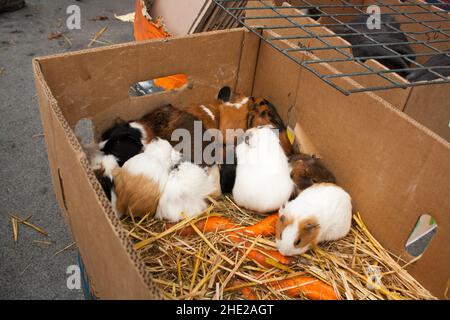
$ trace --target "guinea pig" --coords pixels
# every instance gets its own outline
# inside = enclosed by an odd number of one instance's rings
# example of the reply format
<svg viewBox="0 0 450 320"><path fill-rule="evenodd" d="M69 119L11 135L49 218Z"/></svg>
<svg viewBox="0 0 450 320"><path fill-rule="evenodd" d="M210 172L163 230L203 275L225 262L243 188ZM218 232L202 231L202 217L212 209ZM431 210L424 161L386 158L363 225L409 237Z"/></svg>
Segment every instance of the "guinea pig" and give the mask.
<svg viewBox="0 0 450 320"><path fill-rule="evenodd" d="M113 155L105 155L100 149L99 144L95 143L88 144L82 145L84 151L87 157L89 164L107 197L111 202L114 191L113 193L113 179L112 172L114 168L118 167L117 158Z"/></svg>
<svg viewBox="0 0 450 320"><path fill-rule="evenodd" d="M170 173L167 182L160 198L156 214L156 218L172 222L177 222L183 219L183 214L188 217L193 217L202 213L208 206L206 201L207 197L215 193L217 188L216 178L212 175L208 175L209 168L203 168L190 162L180 162Z"/></svg>
<svg viewBox="0 0 450 320"><path fill-rule="evenodd" d="M249 109L249 105L253 102L249 97L242 97L232 100L234 101L221 103L219 106L220 118L219 129L222 135L225 144L236 144L239 138L244 132L247 128L247 121Z"/></svg>
<svg viewBox="0 0 450 320"><path fill-rule="evenodd" d="M102 152L108 155L114 155L117 159L119 166L122 166L127 160L141 152L144 144L148 140L154 137L149 137L144 127L140 124L136 122L126 123L122 122L117 124L102 134L102 140L99 145Z"/></svg>
<svg viewBox="0 0 450 320"><path fill-rule="evenodd" d="M431 69L441 75L445 77L450 76L450 51L446 54L440 54L432 56L423 66L426 67L442 67L438 68ZM425 81L429 81L434 80L439 78L437 75L431 72L426 69L420 69L422 70L417 70L410 72L406 78L408 81L412 82ZM446 66L448 68L443 68Z"/></svg>
<svg viewBox="0 0 450 320"><path fill-rule="evenodd" d="M396 31L401 29L399 24L394 17L388 14L381 14L380 19L381 22L380 29L368 29L367 22L369 18L369 14L361 14L349 22L352 28L363 34L355 34L356 32L345 25L329 26L336 34L345 34L340 36L353 45L367 45L365 46L352 47L352 53L355 58L364 57L371 57L390 69L402 69L409 68L410 62L400 55L411 55L407 58L415 60L414 52L408 44L391 44L394 43L401 43L410 41L402 31ZM408 74L405 72L398 73L404 77ZM385 56L393 56L386 58L381 58ZM381 45L373 45L379 43ZM386 49L388 48L395 52ZM398 56L395 56L397 52Z"/></svg>
<svg viewBox="0 0 450 320"><path fill-rule="evenodd" d="M235 183L232 192L233 197L236 204L251 210L257 211L263 213L271 212L279 209L290 197L294 189L294 184L290 176L290 168L288 163L288 159L281 146L276 129L271 126L263 126L247 130L242 140L236 147L236 154L237 162Z"/></svg>
<svg viewBox="0 0 450 320"><path fill-rule="evenodd" d="M190 106L185 109L184 110L198 119L202 121L203 125L207 129L219 129L220 118L219 105L220 104L217 103L213 104L194 105Z"/></svg>
<svg viewBox="0 0 450 320"><path fill-rule="evenodd" d="M155 214L162 191L165 187L171 167L182 158L171 146L166 140L155 138L151 143L145 146L144 152L137 155L128 160L121 168L114 168L113 173L114 189L116 194L115 209L119 216L128 215L132 215L135 217L142 217L149 213L150 218Z"/></svg>
<svg viewBox="0 0 450 320"><path fill-rule="evenodd" d="M285 256L299 255L316 246L319 242L336 240L346 236L350 229L352 216L352 209L351 198L349 194L341 188L333 184L327 183L320 183L312 186L304 190L293 200L286 203L279 211L279 217L276 228L276 244L279 251Z"/></svg>
<svg viewBox="0 0 450 320"><path fill-rule="evenodd" d="M250 104L248 117L247 124L248 128L252 128L263 125L272 125L279 130L279 134L280 142L287 156L291 155L293 151L291 142L289 140L287 133L287 129L283 121L279 115L274 105L265 99L257 98L256 99L252 97L251 99L253 103Z"/></svg>
<svg viewBox="0 0 450 320"><path fill-rule="evenodd" d="M289 162L291 169L291 178L296 186L296 194L301 191L311 186L316 183L320 183L324 182L335 183L336 181L335 177L323 164L319 158L303 153L298 153L300 154L295 154L289 157Z"/></svg>
<svg viewBox="0 0 450 320"><path fill-rule="evenodd" d="M185 111L179 109L169 104L158 108L147 114L138 121L141 124L149 128L154 135L170 142L173 147L177 146L181 141L177 141L172 135L176 129L185 129L190 135L190 153L182 149L183 158L188 161L204 166L205 165L211 165L214 163L210 163L204 159L203 154L204 149L208 146L209 142L203 139L206 129L203 125L200 119ZM195 133L196 129L200 132Z"/></svg>
<svg viewBox="0 0 450 320"><path fill-rule="evenodd" d="M212 197L217 198L221 196L222 194L221 182L220 177L220 170L219 165L216 164L216 165L205 167L205 169L210 180L214 183L215 187L214 192L209 195Z"/></svg>

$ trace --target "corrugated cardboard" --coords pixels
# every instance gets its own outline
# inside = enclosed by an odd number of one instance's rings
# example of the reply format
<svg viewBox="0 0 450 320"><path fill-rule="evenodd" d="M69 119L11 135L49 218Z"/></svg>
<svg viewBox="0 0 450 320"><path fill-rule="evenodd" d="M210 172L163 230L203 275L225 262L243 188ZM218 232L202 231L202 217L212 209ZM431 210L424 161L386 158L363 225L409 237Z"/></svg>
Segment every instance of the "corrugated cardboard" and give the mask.
<svg viewBox="0 0 450 320"><path fill-rule="evenodd" d="M84 118L92 119L97 135L113 123L117 116L129 120L138 118L161 104L170 103L180 106L214 100L222 86L229 86L234 92L266 96L277 106L283 118L296 128L297 137L303 151L313 151L321 155L340 183L352 194L355 208L360 211L369 228L386 248L408 259L404 247L409 234L421 213L430 213L438 222L438 231L422 258L410 267L412 274L437 296L442 297L450 272L449 232L450 228L450 144L413 120L376 95L370 94L344 96L274 50L254 35L240 28L173 39L124 44L35 59L33 64L54 189L60 208L73 233L96 293L100 298L155 299L161 298L161 294L121 226L102 191L73 132L78 121ZM128 97L128 87L136 81L184 72L189 78L189 84L178 90L135 98ZM325 63L321 68L330 68Z"/></svg>

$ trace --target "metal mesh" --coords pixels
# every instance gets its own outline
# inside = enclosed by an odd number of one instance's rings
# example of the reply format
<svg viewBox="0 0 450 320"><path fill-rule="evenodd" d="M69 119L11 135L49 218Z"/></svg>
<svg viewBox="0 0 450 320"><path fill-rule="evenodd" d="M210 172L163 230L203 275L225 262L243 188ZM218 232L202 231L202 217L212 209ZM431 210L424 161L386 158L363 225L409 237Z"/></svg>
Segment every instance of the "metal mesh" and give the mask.
<svg viewBox="0 0 450 320"><path fill-rule="evenodd" d="M284 6L275 1L247 1L213 0L216 5L227 13L242 25L287 57L312 72L318 77L346 95L357 92L372 91L435 84L450 83L450 17L449 13L450 5L446 0L435 0L431 3L407 0L373 0L369 1L357 0L290 0L291 6ZM381 15L376 15L377 11L368 11L368 9L380 10ZM354 81L343 81L343 78L350 79ZM329 67L324 67L323 63L327 63Z"/></svg>

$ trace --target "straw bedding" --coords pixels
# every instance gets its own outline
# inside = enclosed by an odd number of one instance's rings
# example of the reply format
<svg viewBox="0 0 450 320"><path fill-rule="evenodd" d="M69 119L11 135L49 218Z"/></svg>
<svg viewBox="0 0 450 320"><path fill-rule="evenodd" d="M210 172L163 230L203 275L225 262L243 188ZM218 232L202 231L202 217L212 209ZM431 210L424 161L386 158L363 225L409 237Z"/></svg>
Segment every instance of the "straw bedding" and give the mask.
<svg viewBox="0 0 450 320"><path fill-rule="evenodd" d="M206 233L202 232L187 236L179 234L179 230L209 216L222 216L230 218L238 225L244 226L253 225L267 216L239 208L230 198L225 196L216 200L210 199L211 205L202 215L192 219L187 219L173 226L166 226L164 222L147 217L137 220L131 217L122 220L123 224L150 272L166 298L175 299L308 299L303 293L291 298L287 293L290 287L278 288L268 284L283 279L297 277L302 275L320 280L332 287L338 299L436 299L407 272L407 268L413 261L407 262L384 249L368 231L359 214L354 214L351 232L344 238L334 242L326 243L300 256L294 258L293 263L286 265L274 262L271 268L264 267L246 257L251 249L276 249L274 237L258 237L245 236L248 246L231 241L227 232L221 231Z"/></svg>

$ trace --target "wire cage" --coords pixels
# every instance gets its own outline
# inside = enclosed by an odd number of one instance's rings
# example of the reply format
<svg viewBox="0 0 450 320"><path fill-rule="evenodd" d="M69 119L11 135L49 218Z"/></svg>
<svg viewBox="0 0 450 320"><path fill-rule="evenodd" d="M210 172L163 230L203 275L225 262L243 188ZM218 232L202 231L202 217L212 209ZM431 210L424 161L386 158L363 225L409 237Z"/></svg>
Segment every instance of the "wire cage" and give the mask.
<svg viewBox="0 0 450 320"><path fill-rule="evenodd" d="M287 57L312 72L325 82L347 95L358 92L373 91L435 84L450 83L450 0L430 0L426 2L418 0L292 0L285 4L280 1L267 1L263 0L249 1L213 0L216 5L238 22ZM330 68L324 68L322 63L327 63ZM352 81L341 81L345 78Z"/></svg>

